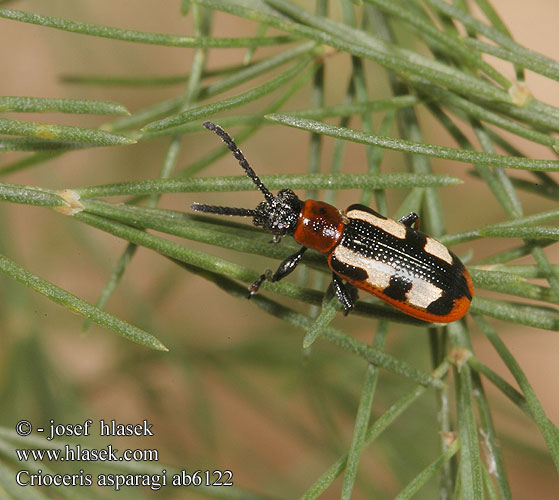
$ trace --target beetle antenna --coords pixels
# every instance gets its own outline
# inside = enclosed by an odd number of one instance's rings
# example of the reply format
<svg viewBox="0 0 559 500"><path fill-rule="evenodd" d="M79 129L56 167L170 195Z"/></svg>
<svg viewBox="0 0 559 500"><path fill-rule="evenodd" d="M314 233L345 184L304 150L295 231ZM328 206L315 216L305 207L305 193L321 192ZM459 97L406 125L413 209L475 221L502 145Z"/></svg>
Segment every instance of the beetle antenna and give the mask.
<svg viewBox="0 0 559 500"><path fill-rule="evenodd" d="M240 165L245 171L247 175L254 183L263 194L267 202L272 202L274 198L273 194L267 189L251 167L243 154L229 134L221 127L211 122L207 121L202 124L207 129L217 134L222 140L233 154L238 161ZM216 211L211 213L217 213Z"/></svg>
<svg viewBox="0 0 559 500"><path fill-rule="evenodd" d="M257 210L240 208L209 205L197 203L193 203L190 207L193 211L216 214L221 215L240 216L245 217L255 217L261 213Z"/></svg>

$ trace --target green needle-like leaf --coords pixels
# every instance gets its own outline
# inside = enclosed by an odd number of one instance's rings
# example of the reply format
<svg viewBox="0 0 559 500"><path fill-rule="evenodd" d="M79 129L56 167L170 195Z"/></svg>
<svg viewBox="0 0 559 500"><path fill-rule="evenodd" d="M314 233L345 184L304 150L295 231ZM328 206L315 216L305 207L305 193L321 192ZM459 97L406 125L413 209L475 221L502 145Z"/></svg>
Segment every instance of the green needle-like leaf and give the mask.
<svg viewBox="0 0 559 500"><path fill-rule="evenodd" d="M473 385L471 369L469 365L459 363L454 370L454 375L457 380L457 399L458 433L461 445L460 456L460 477L462 484L462 498L472 500L482 500L483 494L481 471L482 466L481 461L478 434L473 403ZM454 348L463 352L469 348L469 343L465 329L461 322L455 322L449 325L449 335Z"/></svg>
<svg viewBox="0 0 559 500"><path fill-rule="evenodd" d="M559 331L559 313L551 308L540 307L524 304L513 303L478 297L474 297L472 303L471 309L473 313L483 314L492 317L507 321L543 329Z"/></svg>
<svg viewBox="0 0 559 500"><path fill-rule="evenodd" d="M474 229L460 233L445 235L440 238L443 243L450 245L479 238L483 235L499 237L501 235L504 237L515 237L511 234L517 234L510 230L518 229L519 232L525 229L529 230L535 226L542 229L536 229L534 233L542 232L547 234L548 230L548 226L536 226L537 224L554 220L559 219L559 209L556 209L522 217ZM554 234L553 227L551 229L551 240Z"/></svg>
<svg viewBox="0 0 559 500"><path fill-rule="evenodd" d="M72 311L82 315L94 322L121 335L126 338L135 342L154 349L166 351L167 349L161 342L152 335L90 304L61 288L31 273L1 254L0 257L0 270L9 277L30 288Z"/></svg>
<svg viewBox="0 0 559 500"><path fill-rule="evenodd" d="M267 46L291 42L294 38L285 36L262 38L221 38L201 37L181 36L165 34L144 32L86 23L10 9L0 9L0 17L17 21L34 24L70 32L124 41L175 47L194 48L243 48L257 46Z"/></svg>
<svg viewBox="0 0 559 500"><path fill-rule="evenodd" d="M395 110L418 104L420 100L414 96L400 96L394 98L363 102L358 104L345 104L334 106L297 110L286 113L290 116L315 119L321 119L331 117L346 117L371 111L378 111ZM143 141L159 137L181 133L202 132L202 121L198 120L153 132L147 132L139 139ZM260 113L253 115L241 115L221 117L215 120L223 128L237 125L246 124L271 125ZM103 129L110 130L119 130L137 122L140 114L142 118L146 115L141 112L132 116L117 120ZM166 111L172 111L176 108L175 101L168 101L168 107L164 106ZM161 109L151 108L150 114L155 110L159 113ZM204 92L204 97L209 96ZM207 88L208 92L213 89Z"/></svg>
<svg viewBox="0 0 559 500"><path fill-rule="evenodd" d="M540 61L547 66L556 70L556 78L559 78L559 63L542 55L529 50L521 46L511 39L509 35L499 30L489 26L474 18L468 13L463 10L456 7L443 0L424 0L431 6L456 20L465 26L486 37L516 54Z"/></svg>
<svg viewBox="0 0 559 500"><path fill-rule="evenodd" d="M310 58L305 58L287 70L264 84L232 97L206 105L190 109L171 117L147 124L142 130L147 132L163 130L179 126L183 124L197 119L215 114L255 100L274 91L299 74L303 71L306 65L310 62Z"/></svg>
<svg viewBox="0 0 559 500"><path fill-rule="evenodd" d="M503 227L485 228L480 230L480 234L483 236L493 237L508 238L543 239L559 240L559 227L545 226L519 227Z"/></svg>
<svg viewBox="0 0 559 500"><path fill-rule="evenodd" d="M474 268L470 268L470 272L476 288L482 288L501 292L520 297L544 301L551 303L557 303L556 298L551 288L547 288L537 285L527 283L520 276L510 273L496 271L480 270Z"/></svg>
<svg viewBox="0 0 559 500"><path fill-rule="evenodd" d="M501 84L506 89L511 86L511 82L498 72L481 58L479 54L465 47L460 37L450 34L439 29L426 19L417 15L416 11L412 9L406 9L405 5L402 5L397 2L385 0L364 0L367 2L373 4L383 11L404 21L412 25L420 36L436 41L438 49L455 58L457 56L465 61L476 67Z"/></svg>
<svg viewBox="0 0 559 500"><path fill-rule="evenodd" d="M366 174L295 174L291 175L267 175L261 176L261 180L269 189L274 190L289 188L296 190L311 189L358 189L362 188L381 189L435 186L452 186L462 183L460 179L454 177L437 175L399 174L381 174L373 176ZM257 189L252 181L244 176L224 176L226 177L191 178L162 180L156 179L145 181L126 182L101 186L93 186L74 190L83 198L107 196L133 195L162 193L249 191Z"/></svg>
<svg viewBox="0 0 559 500"><path fill-rule="evenodd" d="M53 207L69 206L65 200L57 193L53 191L40 188L19 185L0 182L0 200L5 201L9 201L15 203L28 204L32 205Z"/></svg>
<svg viewBox="0 0 559 500"><path fill-rule="evenodd" d="M426 388L420 385L415 387L412 391L406 394L395 403L372 424L367 430L366 436L363 445L365 447L369 446L380 435L403 413L425 392ZM334 481L345 468L347 463L348 455L343 455L317 479L299 500L313 500L319 497ZM434 376L441 380L446 374L449 366L446 360L433 372Z"/></svg>
<svg viewBox="0 0 559 500"><path fill-rule="evenodd" d="M367 436L374 396L378 380L378 371L374 366L370 365L366 369L366 374L357 411L351 444L349 448L341 495L342 500L350 500L356 478L361 455L367 445ZM381 321L378 325L373 344L373 346L380 349L384 348L388 331L389 323L386 321Z"/></svg>
<svg viewBox="0 0 559 500"><path fill-rule="evenodd" d="M494 371L484 364L473 355L466 360L470 366L480 374L486 377L490 381L514 404L527 415L531 417L531 411L527 403L525 398L521 393Z"/></svg>
<svg viewBox="0 0 559 500"><path fill-rule="evenodd" d="M272 70L283 64L299 57L306 53L317 50L315 43L305 43L247 67L241 69L236 72L201 89L198 98L210 98L253 79L260 75ZM128 117L118 119L109 124L106 124L103 128L109 131L118 131L133 127L163 117L181 110L182 97L175 97L140 110ZM194 124L190 122L166 131L171 135L187 131L191 131L188 126ZM261 115L257 115L260 121L264 120ZM198 131L204 130L199 126ZM146 134L147 138L151 135Z"/></svg>
<svg viewBox="0 0 559 500"><path fill-rule="evenodd" d="M510 98L506 93L479 79L474 78L461 71L423 56L415 52L409 51L388 43L368 33L311 13L286 0L266 0L266 3L278 9L284 16L273 11L267 11L262 8L262 2L245 2L241 0L197 0L203 5L245 17L254 18L298 36L306 37L358 57L374 60L385 67L402 74L411 73L443 84L470 94L477 94L497 101L510 102ZM288 16L298 22L291 21Z"/></svg>
<svg viewBox="0 0 559 500"><path fill-rule="evenodd" d="M475 315L475 319L505 363L513 376L514 376L524 395L533 417L535 419L550 450L557 470L559 471L559 432L556 426L547 418L540 402L537 397L526 376L506 346L499 337L495 331L482 317Z"/></svg>
<svg viewBox="0 0 559 500"><path fill-rule="evenodd" d="M90 144L43 139L39 139L35 137L17 138L12 138L0 137L0 152L36 152L37 154L28 162L24 160L19 160L2 168L1 173L7 173L16 171L27 166L34 165L43 161L47 158L72 150L83 149L93 147Z"/></svg>
<svg viewBox="0 0 559 500"><path fill-rule="evenodd" d="M0 96L0 112L56 112L76 114L87 114L110 115L114 114L125 115L130 114L126 108L122 105L117 103L84 99L54 98L25 97L19 96Z"/></svg>
<svg viewBox="0 0 559 500"><path fill-rule="evenodd" d="M272 114L265 117L269 120L292 127L364 144L372 145L399 151L475 164L508 168L541 171L559 171L559 161L551 160L535 160L522 157L513 157L487 153L483 153L427 144L417 143L407 140L390 137L383 137L364 133L354 130L330 125L315 121L298 118L283 114Z"/></svg>
<svg viewBox="0 0 559 500"><path fill-rule="evenodd" d="M559 68L557 64L550 65L547 61L543 61L539 58L535 58L524 53L518 53L502 47L484 42L475 38L464 38L462 42L471 49L497 57L504 60L512 62L516 65L533 71L549 78L559 79Z"/></svg>
<svg viewBox="0 0 559 500"><path fill-rule="evenodd" d="M307 331L303 340L303 348L306 349L310 347L318 337L324 328L330 324L340 310L341 306L336 296L332 296L323 306L319 315L313 323L310 329Z"/></svg>
<svg viewBox="0 0 559 500"><path fill-rule="evenodd" d="M436 387L440 387L444 385L437 378L419 371L405 363L400 361L378 349L372 347L349 336L337 329L331 327L327 327L323 329L322 337L329 342L338 347L361 357L368 361L368 362L402 376L426 385L432 385ZM261 296L257 296L253 298L257 304L271 314L283 320L296 327L306 330L311 326L313 321L310 317L302 315L277 303L275 303Z"/></svg>
<svg viewBox="0 0 559 500"><path fill-rule="evenodd" d="M426 468L408 484L404 490L393 499L396 500L406 500L413 497L421 487L439 471L445 463L449 461L459 450L459 441L455 440L444 453Z"/></svg>
<svg viewBox="0 0 559 500"><path fill-rule="evenodd" d="M109 146L134 144L136 140L131 138L110 133L105 131L74 126L57 125L6 119L0 117L0 133L12 135L20 135L33 137L44 140L45 139L89 144L99 146Z"/></svg>
<svg viewBox="0 0 559 500"><path fill-rule="evenodd" d="M137 245L129 244L118 260L106 284L100 294L95 305L101 309L104 309L113 292L120 281L129 263L137 249ZM87 331L91 323L91 320L85 320L82 330Z"/></svg>

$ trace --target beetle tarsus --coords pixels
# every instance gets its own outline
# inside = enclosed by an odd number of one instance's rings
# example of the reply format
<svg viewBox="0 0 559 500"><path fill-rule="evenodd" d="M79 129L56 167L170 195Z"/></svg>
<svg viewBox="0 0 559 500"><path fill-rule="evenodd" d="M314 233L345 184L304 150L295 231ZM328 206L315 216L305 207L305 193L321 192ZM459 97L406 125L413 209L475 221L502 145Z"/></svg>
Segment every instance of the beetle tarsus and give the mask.
<svg viewBox="0 0 559 500"><path fill-rule="evenodd" d="M267 269L264 274L263 274L249 286L249 299L256 293L257 293L262 283L266 280L272 282L279 281L292 272L296 268L307 248L308 247L301 247L296 253L291 255L282 261L275 272L272 273L271 269Z"/></svg>
<svg viewBox="0 0 559 500"><path fill-rule="evenodd" d="M249 292L248 299L251 299L253 295L259 291L261 285L265 280L274 281L271 269L267 269L258 279L251 283L251 284L248 288Z"/></svg>

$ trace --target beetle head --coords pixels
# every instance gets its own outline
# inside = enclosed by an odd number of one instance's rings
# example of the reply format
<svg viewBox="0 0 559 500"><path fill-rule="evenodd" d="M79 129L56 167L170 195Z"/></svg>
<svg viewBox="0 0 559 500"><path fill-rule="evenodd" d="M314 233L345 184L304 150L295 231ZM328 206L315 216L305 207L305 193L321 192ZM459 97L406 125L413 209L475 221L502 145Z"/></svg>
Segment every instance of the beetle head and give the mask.
<svg viewBox="0 0 559 500"><path fill-rule="evenodd" d="M254 225L263 227L267 231L279 237L289 234L293 234L303 203L291 189L285 189L278 192L276 196L270 201L266 200L260 203L256 208L256 214L253 218Z"/></svg>
<svg viewBox="0 0 559 500"><path fill-rule="evenodd" d="M248 176L263 194L265 199L254 209L249 209L208 205L196 203L191 205L191 209L200 212L249 217L253 217L254 225L263 227L268 232L272 233L276 242L283 236L294 232L303 203L291 189L280 190L275 196L265 187L233 140L221 127L210 122L205 122L204 127L216 133L228 147Z"/></svg>

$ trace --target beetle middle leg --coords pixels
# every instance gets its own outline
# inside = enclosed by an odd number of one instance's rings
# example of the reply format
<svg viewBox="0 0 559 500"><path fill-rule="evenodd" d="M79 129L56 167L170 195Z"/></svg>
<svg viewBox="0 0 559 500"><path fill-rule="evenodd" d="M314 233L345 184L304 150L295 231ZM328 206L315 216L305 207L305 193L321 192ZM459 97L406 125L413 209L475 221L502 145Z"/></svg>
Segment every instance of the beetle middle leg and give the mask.
<svg viewBox="0 0 559 500"><path fill-rule="evenodd" d="M292 272L299 263L304 253L307 249L307 247L301 247L298 252L288 257L284 261L283 260L274 274L269 268L256 280L249 286L249 299L258 291L262 283L266 280L273 282L279 281Z"/></svg>
<svg viewBox="0 0 559 500"><path fill-rule="evenodd" d="M354 307L354 301L350 293L347 289L342 280L339 276L334 273L332 275L332 283L334 292L336 296L342 305L344 309L344 315L348 316L347 315Z"/></svg>

